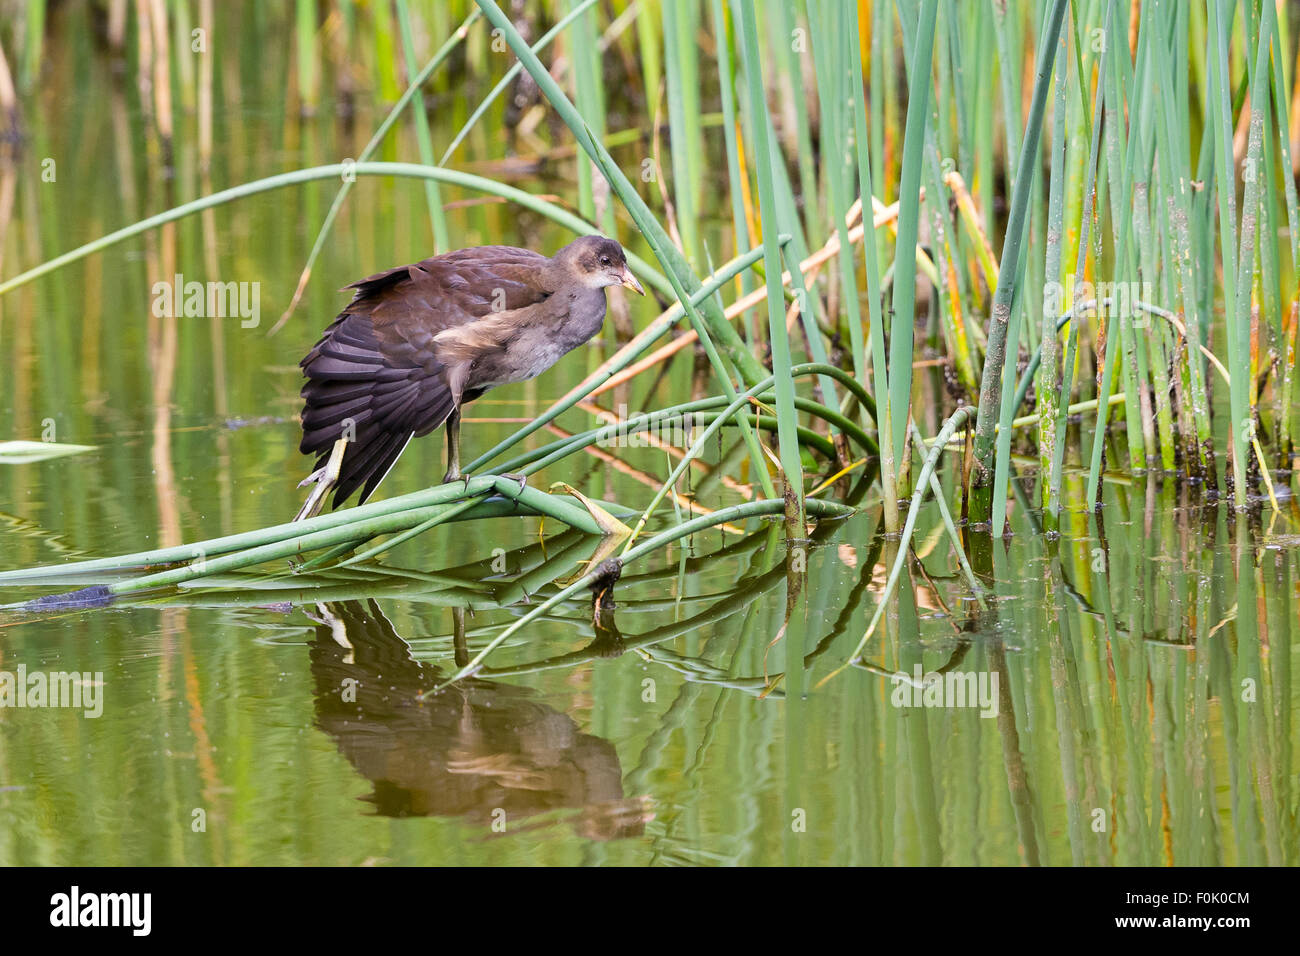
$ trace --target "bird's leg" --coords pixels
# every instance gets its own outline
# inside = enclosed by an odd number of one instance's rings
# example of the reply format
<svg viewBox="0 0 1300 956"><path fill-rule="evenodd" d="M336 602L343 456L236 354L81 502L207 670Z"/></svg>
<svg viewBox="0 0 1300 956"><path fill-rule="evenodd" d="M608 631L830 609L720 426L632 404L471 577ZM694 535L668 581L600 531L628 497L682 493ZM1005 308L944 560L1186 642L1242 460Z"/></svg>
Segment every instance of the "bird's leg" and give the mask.
<svg viewBox="0 0 1300 956"><path fill-rule="evenodd" d="M462 476L459 467L460 432L461 416L459 406L453 409L445 424L447 439L447 454L448 466L443 478L443 484L463 480L468 488L469 475Z"/></svg>
<svg viewBox="0 0 1300 956"><path fill-rule="evenodd" d="M312 473L299 483L300 488L312 483L316 485L293 520L297 522L316 516L321 510L330 491L337 484L343 458L349 439L341 436L335 443L326 464Z"/></svg>
<svg viewBox="0 0 1300 956"><path fill-rule="evenodd" d="M463 667L469 663L470 656L466 639L465 618L465 607L453 607L453 641L454 661L457 667Z"/></svg>

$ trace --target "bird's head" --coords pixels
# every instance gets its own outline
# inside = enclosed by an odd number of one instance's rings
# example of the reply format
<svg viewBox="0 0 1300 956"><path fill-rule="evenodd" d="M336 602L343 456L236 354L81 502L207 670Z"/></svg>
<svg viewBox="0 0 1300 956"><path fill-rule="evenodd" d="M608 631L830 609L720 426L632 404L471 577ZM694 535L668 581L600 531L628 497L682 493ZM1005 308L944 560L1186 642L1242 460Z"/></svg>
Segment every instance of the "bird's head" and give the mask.
<svg viewBox="0 0 1300 956"><path fill-rule="evenodd" d="M622 285L642 295L645 291L628 268L624 251L617 241L598 235L593 235L580 238L561 249L554 259L567 269L581 284L594 288Z"/></svg>

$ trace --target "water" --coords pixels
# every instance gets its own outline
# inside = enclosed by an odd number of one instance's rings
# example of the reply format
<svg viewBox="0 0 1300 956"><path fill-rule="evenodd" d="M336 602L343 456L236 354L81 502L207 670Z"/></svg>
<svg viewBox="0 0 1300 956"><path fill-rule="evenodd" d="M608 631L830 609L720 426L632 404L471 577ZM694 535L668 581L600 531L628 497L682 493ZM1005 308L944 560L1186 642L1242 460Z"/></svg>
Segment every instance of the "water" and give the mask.
<svg viewBox="0 0 1300 956"><path fill-rule="evenodd" d="M626 569L611 621L577 598L508 641L476 680L419 701L490 638L584 568L599 542L529 519L450 526L395 549L373 566L307 582L234 577L101 610L39 616L0 612L0 672L89 672L103 711L0 707L0 863L635 864L1297 864L1296 659L1300 522L1289 499L1281 516L1238 517L1183 487L1109 474L1100 521L1071 511L1058 542L1045 539L1023 497L1011 507L1012 537L976 551L987 599L974 601L929 504L914 539L919 557L859 666L835 674L864 634L894 557L869 490L854 518L820 526L803 552L789 552L779 525L752 520L735 534L712 529ZM271 192L131 241L0 299L0 436L96 445L88 454L0 468L0 570L205 539L282 521L300 504L296 363L344 300L334 289L369 272L427 255L430 239L418 182L359 182L296 315L276 337L266 335L290 296L334 185ZM191 117L184 117L172 181L147 149L134 94L97 55L54 63L20 166L0 169L0 253L6 277L147 214L228 185L358 154L380 116L363 113L350 132L325 115L300 124L280 114L281 60L227 67L211 181L196 174ZM474 406L464 431L467 458L487 449L576 383L612 344L610 334L536 382L500 389ZM606 448L618 458L575 457L536 476L539 488L561 479L594 496L642 507L666 472L661 451ZM189 281L260 282L260 320L153 317L153 285L180 273ZM475 202L450 213L458 245L500 241L553 251L568 235L506 205ZM422 488L443 474L441 439L414 443L382 489L389 496ZM692 371L683 357L651 393L645 377L608 404L650 409L688 395ZM891 676L900 671L975 690L975 706L924 706L925 690ZM503 156L499 136L485 128L459 154L471 166ZM572 196L563 161L516 185ZM463 103L434 125L436 142L458 127ZM382 159L417 155L405 133ZM741 500L726 489L704 493L710 508ZM47 157L57 163L54 183L33 174ZM637 299L630 314L641 327L654 307ZM570 432L591 423L573 412L560 421ZM1082 497L1082 474L1071 475L1068 498ZM941 396L937 372L917 385ZM5 590L4 601L41 592Z"/></svg>

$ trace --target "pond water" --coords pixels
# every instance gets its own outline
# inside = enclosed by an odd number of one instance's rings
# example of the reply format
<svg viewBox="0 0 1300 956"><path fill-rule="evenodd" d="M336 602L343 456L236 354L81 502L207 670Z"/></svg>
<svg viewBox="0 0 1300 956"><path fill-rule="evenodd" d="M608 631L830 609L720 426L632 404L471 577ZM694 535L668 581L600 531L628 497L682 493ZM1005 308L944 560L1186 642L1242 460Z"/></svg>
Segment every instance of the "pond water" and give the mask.
<svg viewBox="0 0 1300 956"><path fill-rule="evenodd" d="M921 512L914 564L860 665L839 671L868 627L894 557L871 486L854 489L855 516L818 526L803 551L790 552L780 524L758 520L700 534L625 569L611 618L577 598L510 638L474 680L417 700L505 627L584 568L599 541L528 518L438 528L364 566L302 582L235 575L101 609L40 615L0 610L0 671L83 674L86 708L0 707L0 864L1297 864L1300 521L1289 497L1280 514L1237 515L1186 486L1111 473L1099 517L1070 511L1057 541L1042 535L1022 481L1005 541L984 544L984 600L973 600L931 503ZM204 539L285 521L299 506L298 361L346 298L335 289L370 272L428 255L431 241L420 183L364 180L357 184L296 313L274 337L267 334L287 303L337 183L269 192L135 239L0 298L0 437L93 444L84 454L0 468L0 571ZM277 99L283 63L240 62L224 80L212 173L201 177L190 134L180 135L170 179L148 142L129 82L70 42L38 95L25 154L0 172L0 273L6 277L151 213L234 183L357 155L382 116L361 112L350 130L328 115L287 120ZM615 346L610 322L603 338L531 384L501 388L471 407L463 435L471 459L546 408ZM532 483L565 481L592 496L642 508L667 472L661 450L617 447L547 468ZM554 251L569 237L536 217L474 195L444 193L456 246L500 242ZM154 283L183 280L257 283L257 318L154 317ZM537 193L572 195L571 161L506 167L504 139L480 128L458 159ZM649 411L691 391L688 351L652 387L646 375L604 402ZM412 445L381 491L387 497L428 486L443 473L438 436ZM918 375L935 417L921 427L933 435L944 393L934 369ZM700 489L709 508L743 500L717 481ZM468 108L452 102L433 135L446 142ZM378 159L419 155L407 130ZM593 425L594 417L575 410L558 422L569 432ZM650 300L628 303L637 328L656 313ZM5 588L0 602L43 592ZM732 455L733 435L709 460Z"/></svg>

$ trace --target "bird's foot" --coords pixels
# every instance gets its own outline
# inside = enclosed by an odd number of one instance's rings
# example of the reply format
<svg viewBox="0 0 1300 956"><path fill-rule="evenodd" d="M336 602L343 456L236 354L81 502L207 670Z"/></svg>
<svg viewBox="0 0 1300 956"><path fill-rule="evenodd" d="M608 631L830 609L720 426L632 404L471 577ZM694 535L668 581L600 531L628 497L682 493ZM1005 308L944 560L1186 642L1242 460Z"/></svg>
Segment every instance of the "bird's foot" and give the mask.
<svg viewBox="0 0 1300 956"><path fill-rule="evenodd" d="M527 486L527 476L520 473L504 473L498 477L509 479L518 482L520 493Z"/></svg>
<svg viewBox="0 0 1300 956"><path fill-rule="evenodd" d="M302 488L320 482L327 472L327 466L322 466L311 473L299 482L297 487Z"/></svg>
<svg viewBox="0 0 1300 956"><path fill-rule="evenodd" d="M322 510L327 496L337 483L341 470L342 461L350 438L339 438L335 443L325 464L315 470L298 484L299 488L314 485L302 507L292 521L297 522L314 517Z"/></svg>
<svg viewBox="0 0 1300 956"><path fill-rule="evenodd" d="M325 504L327 496L334 484L325 474L325 469L319 469L298 485L303 487L310 483L316 484L300 509L291 521L300 522L317 516Z"/></svg>
<svg viewBox="0 0 1300 956"><path fill-rule="evenodd" d="M468 486L472 475L460 473L458 469L450 469L444 474L442 484L448 484L456 482L462 482L466 493L468 490Z"/></svg>

